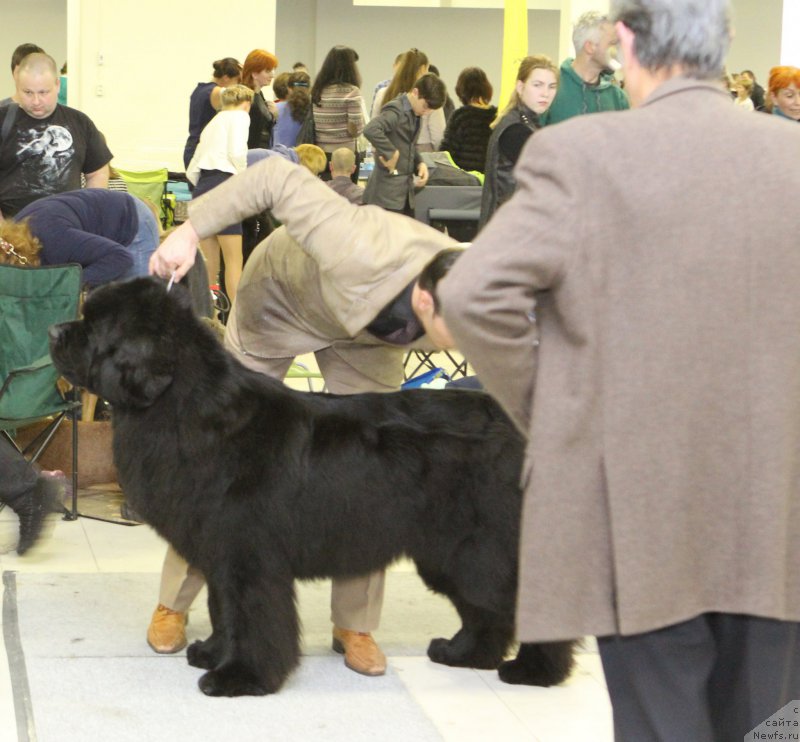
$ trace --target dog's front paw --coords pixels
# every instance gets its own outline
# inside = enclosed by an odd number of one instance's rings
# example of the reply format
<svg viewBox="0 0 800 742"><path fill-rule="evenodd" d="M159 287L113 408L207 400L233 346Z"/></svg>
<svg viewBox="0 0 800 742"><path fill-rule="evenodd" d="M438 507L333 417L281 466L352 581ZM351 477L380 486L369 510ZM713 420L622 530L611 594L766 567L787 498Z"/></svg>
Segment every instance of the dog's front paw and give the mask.
<svg viewBox="0 0 800 742"><path fill-rule="evenodd" d="M247 695L265 695L271 692L275 692L277 688L271 690L263 683L253 676L253 674L234 665L229 665L206 673L198 681L199 688L205 695L233 697Z"/></svg>
<svg viewBox="0 0 800 742"><path fill-rule="evenodd" d="M501 660L490 653L479 648L473 648L469 650L459 644L457 640L439 638L431 641L428 650L428 656L431 661L454 667L465 667L479 669L495 669Z"/></svg>
<svg viewBox="0 0 800 742"><path fill-rule="evenodd" d="M428 656L431 661L442 664L450 665L450 649L451 641L445 638L435 638L430 641L427 653Z"/></svg>
<svg viewBox="0 0 800 742"><path fill-rule="evenodd" d="M202 669L211 670L219 663L216 658L216 654L209 645L209 640L204 641L198 640L191 644L187 650L187 658L189 665Z"/></svg>

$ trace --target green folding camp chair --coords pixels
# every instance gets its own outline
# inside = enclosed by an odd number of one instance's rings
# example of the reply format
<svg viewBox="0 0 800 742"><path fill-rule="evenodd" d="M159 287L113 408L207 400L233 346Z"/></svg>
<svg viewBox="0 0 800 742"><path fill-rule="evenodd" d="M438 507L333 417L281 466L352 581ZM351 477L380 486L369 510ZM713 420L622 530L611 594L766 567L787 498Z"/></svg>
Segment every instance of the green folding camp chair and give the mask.
<svg viewBox="0 0 800 742"><path fill-rule="evenodd" d="M81 402L63 397L56 385L59 375L49 355L48 329L52 324L77 319L79 311L81 284L81 266L73 264L59 266L31 267L0 265L0 431L16 448L14 434L17 429L44 419L50 421L37 437L20 450L31 462L37 461L66 417L72 419L72 510L65 511L65 519L74 520L77 516L78 446L76 412Z"/></svg>
<svg viewBox="0 0 800 742"><path fill-rule="evenodd" d="M148 171L131 171L114 168L124 181L130 194L148 202L157 209L163 227L166 216L164 209L163 198L166 192L168 177L168 169L164 168Z"/></svg>

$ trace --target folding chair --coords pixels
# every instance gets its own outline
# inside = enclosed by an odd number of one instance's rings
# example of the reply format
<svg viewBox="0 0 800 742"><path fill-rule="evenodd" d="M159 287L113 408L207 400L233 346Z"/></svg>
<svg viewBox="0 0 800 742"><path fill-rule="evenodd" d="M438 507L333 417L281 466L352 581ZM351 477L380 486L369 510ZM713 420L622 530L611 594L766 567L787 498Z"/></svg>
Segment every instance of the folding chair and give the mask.
<svg viewBox="0 0 800 742"><path fill-rule="evenodd" d="M49 355L48 329L52 324L77 319L79 311L81 280L81 266L73 264L59 266L31 267L0 265L0 431L30 462L37 462L66 417L72 419L72 510L65 510L65 520L77 519L78 444L76 412L81 402L64 397L55 384L60 376ZM15 430L44 419L50 421L34 439L21 449L15 444Z"/></svg>
<svg viewBox="0 0 800 742"><path fill-rule="evenodd" d="M306 379L308 386L308 390L312 392L315 391L314 384L314 380L320 380L323 382L322 387L319 391L325 391L324 380L322 374L318 371L314 371L308 368L305 364L294 361L285 376L285 379Z"/></svg>
<svg viewBox="0 0 800 742"><path fill-rule="evenodd" d="M407 381L415 377L423 370L431 371L440 368L437 362L436 356L441 353L453 367L447 374L449 378L454 379L459 375L466 377L470 374L468 363L463 357L459 358L448 350L438 351L427 351L416 349L412 349L405 355L403 364L404 372L404 379Z"/></svg>
<svg viewBox="0 0 800 742"><path fill-rule="evenodd" d="M164 202L168 177L168 169L164 168L148 171L131 171L115 168L120 177L125 181L129 193L152 204L159 211L159 217L163 226L166 216Z"/></svg>

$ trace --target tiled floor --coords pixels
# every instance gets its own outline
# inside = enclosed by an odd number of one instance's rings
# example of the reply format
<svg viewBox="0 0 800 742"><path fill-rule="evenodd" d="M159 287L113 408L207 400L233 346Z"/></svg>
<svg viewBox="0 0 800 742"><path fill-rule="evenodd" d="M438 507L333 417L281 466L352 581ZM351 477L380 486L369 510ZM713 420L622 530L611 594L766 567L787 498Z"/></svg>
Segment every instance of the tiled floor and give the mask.
<svg viewBox="0 0 800 742"><path fill-rule="evenodd" d="M454 670L435 665L423 657L389 657L390 664L400 675L414 697L448 742L537 740L543 742L604 742L612 739L610 709L598 656L590 642L589 648L580 655L578 669L563 687L548 689L508 686L499 682L494 672ZM159 572L164 554L164 543L146 526L127 527L86 519L73 522L55 520L52 535L28 555L19 558L14 551L0 555L0 569L22 572ZM17 742L17 734L7 661L0 642L0 742ZM0 547L14 545L17 517L6 508L0 514ZM403 738L394 730L376 730L376 738L387 740ZM412 569L408 564L399 564L395 569Z"/></svg>

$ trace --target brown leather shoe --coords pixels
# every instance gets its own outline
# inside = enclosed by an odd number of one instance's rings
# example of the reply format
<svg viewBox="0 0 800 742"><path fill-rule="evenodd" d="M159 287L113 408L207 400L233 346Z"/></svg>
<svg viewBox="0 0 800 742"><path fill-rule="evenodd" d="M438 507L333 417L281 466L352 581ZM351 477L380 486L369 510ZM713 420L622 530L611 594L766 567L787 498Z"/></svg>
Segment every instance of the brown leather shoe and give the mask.
<svg viewBox="0 0 800 742"><path fill-rule="evenodd" d="M385 674L386 668L386 658L377 645L370 633L353 631L334 627L332 647L334 651L344 655L345 665L350 669L361 674L369 676L379 676Z"/></svg>
<svg viewBox="0 0 800 742"><path fill-rule="evenodd" d="M185 629L187 614L172 610L159 603L153 614L147 633L147 642L156 653L169 654L177 652L184 648L187 643Z"/></svg>

